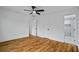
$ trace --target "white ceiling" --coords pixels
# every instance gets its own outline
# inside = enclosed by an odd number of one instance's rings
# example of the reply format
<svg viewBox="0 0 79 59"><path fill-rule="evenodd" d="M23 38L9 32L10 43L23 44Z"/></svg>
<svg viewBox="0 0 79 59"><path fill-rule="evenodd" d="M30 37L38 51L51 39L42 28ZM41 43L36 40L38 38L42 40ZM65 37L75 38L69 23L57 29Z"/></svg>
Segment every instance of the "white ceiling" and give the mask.
<svg viewBox="0 0 79 59"><path fill-rule="evenodd" d="M38 6L39 9L44 9L45 11L45 13L53 12L65 9L72 8L74 7L72 6ZM2 6L2 8L4 8L14 12L25 13L27 13L23 10L26 9L31 9L31 7L29 6Z"/></svg>

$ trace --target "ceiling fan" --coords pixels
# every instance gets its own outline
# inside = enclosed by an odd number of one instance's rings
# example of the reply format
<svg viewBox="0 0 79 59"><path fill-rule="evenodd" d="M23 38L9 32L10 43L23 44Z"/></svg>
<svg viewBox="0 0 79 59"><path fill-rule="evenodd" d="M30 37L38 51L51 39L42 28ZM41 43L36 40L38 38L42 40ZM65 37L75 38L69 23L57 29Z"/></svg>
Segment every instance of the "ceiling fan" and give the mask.
<svg viewBox="0 0 79 59"><path fill-rule="evenodd" d="M29 10L24 9L24 11L30 11L31 13L29 14L36 14L40 15L40 12L44 12L46 10L42 9L37 9L37 7L36 6L32 6L30 7L33 9Z"/></svg>

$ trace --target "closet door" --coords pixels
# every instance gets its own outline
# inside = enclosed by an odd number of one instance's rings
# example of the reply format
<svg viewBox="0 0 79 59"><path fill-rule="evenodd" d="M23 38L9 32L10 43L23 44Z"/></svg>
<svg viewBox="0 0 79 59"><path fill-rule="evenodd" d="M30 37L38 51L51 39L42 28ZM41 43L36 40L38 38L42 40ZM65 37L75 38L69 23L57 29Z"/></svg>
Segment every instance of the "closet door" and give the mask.
<svg viewBox="0 0 79 59"><path fill-rule="evenodd" d="M64 38L65 42L71 43L75 44L77 37L77 22L76 15L74 14L72 15L64 16Z"/></svg>

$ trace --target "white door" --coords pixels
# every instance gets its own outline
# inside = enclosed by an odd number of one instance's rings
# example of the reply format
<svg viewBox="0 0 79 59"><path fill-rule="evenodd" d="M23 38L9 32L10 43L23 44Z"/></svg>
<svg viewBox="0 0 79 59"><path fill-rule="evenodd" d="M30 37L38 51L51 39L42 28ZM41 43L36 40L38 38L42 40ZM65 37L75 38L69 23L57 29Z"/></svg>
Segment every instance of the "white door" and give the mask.
<svg viewBox="0 0 79 59"><path fill-rule="evenodd" d="M77 22L76 15L74 14L72 15L70 15L64 16L64 34L65 32L64 37L65 42L71 43L75 44L76 43L77 35Z"/></svg>

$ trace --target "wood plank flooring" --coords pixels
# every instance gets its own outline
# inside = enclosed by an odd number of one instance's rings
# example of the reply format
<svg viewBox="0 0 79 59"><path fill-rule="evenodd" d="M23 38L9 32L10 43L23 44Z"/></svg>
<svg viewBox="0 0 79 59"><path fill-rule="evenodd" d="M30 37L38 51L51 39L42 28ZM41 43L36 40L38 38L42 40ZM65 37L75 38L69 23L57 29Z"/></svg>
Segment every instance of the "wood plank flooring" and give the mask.
<svg viewBox="0 0 79 59"><path fill-rule="evenodd" d="M78 47L75 45L66 43L53 40L51 40L47 38L39 37L32 36L30 37L26 37L17 39L4 42L0 42L0 52L78 52Z"/></svg>

